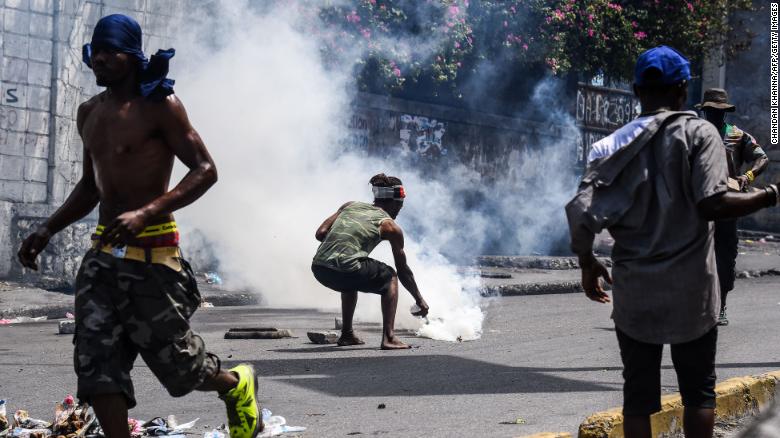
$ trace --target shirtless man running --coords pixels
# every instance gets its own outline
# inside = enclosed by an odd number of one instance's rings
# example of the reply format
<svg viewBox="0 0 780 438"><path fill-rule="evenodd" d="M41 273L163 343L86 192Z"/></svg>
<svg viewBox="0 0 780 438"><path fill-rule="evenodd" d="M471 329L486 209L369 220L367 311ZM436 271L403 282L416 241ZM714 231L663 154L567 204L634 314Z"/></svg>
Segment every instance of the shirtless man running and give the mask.
<svg viewBox="0 0 780 438"><path fill-rule="evenodd" d="M315 236L321 243L313 260L312 269L315 278L323 285L341 293L343 323L341 336L337 343L341 346L365 344L362 340L355 336L352 325L358 291L380 294L383 319L383 332L381 348L389 350L411 348L394 335L394 323L398 301L398 280L411 293L420 309L413 314L417 316L426 316L429 309L418 288L412 272L408 265L404 248L403 231L394 220L403 206L405 192L400 179L382 173L371 178L370 183L373 187L374 203L348 202L335 213L326 219L318 229ZM390 242L398 275L391 267L368 256L383 239Z"/></svg>
<svg viewBox="0 0 780 438"><path fill-rule="evenodd" d="M172 213L198 199L218 180L215 165L199 135L191 125L181 101L173 95L173 81L165 77L173 50L160 51L148 61L141 50L142 33L139 24L125 15L110 15L98 21L90 44L84 46L84 61L93 69L97 84L108 89L79 106L76 123L84 145L82 177L62 206L24 241L17 256L25 267L37 270L36 258L54 234L87 215L99 204L99 223L91 248L84 257L76 282L75 310L76 314L75 357L79 399L92 405L105 434L110 438L130 438L127 423L128 409L136 405L130 373L138 353L173 397L183 396L194 390L217 392L226 404L231 438L254 438L264 427L256 398L257 380L251 365L240 365L228 371L221 370L219 358L205 351L203 339L190 330L189 319L200 304L200 296L192 270L178 249L179 236ZM190 169L173 191L168 188L175 157Z"/></svg>

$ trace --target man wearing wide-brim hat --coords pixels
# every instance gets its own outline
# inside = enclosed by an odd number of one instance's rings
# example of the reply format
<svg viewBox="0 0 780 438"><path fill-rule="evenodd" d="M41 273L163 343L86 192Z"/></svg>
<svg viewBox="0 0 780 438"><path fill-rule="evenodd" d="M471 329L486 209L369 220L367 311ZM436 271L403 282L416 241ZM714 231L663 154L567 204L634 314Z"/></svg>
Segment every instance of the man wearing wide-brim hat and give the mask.
<svg viewBox="0 0 780 438"><path fill-rule="evenodd" d="M756 141L754 137L736 126L725 122L725 116L727 112L735 112L736 106L728 102L728 95L725 90L718 88L712 88L705 90L702 103L695 106L704 113L705 118L716 126L721 133L726 151L729 177L736 182L736 187L729 186L733 190L746 191L753 182L767 167L769 160L766 154ZM736 260L738 253L737 220L722 220L715 223L715 247L717 267L721 290L721 309L719 319L719 325L728 325L728 320L726 314L726 299L728 292L734 288ZM742 174L742 169L747 162L753 166Z"/></svg>

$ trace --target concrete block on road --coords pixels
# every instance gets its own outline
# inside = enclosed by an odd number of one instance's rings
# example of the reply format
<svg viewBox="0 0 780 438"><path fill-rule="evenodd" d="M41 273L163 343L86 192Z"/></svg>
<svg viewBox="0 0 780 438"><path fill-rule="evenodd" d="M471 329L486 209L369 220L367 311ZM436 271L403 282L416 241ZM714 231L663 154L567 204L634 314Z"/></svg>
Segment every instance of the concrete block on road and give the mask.
<svg viewBox="0 0 780 438"><path fill-rule="evenodd" d="M325 331L323 332L308 332L307 335L311 342L317 344L335 344L339 338L339 334L335 332Z"/></svg>
<svg viewBox="0 0 780 438"><path fill-rule="evenodd" d="M260 327L258 328L231 328L225 333L224 338L227 339L280 339L293 337L291 331L287 329L267 328Z"/></svg>
<svg viewBox="0 0 780 438"><path fill-rule="evenodd" d="M76 325L74 320L64 320L59 322L59 334L75 334L76 329Z"/></svg>

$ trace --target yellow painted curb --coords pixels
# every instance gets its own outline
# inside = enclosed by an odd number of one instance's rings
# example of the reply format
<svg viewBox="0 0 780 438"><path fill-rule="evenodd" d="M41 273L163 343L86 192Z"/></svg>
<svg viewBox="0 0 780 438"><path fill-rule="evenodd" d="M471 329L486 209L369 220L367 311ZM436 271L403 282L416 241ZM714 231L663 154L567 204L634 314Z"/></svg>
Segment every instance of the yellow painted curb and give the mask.
<svg viewBox="0 0 780 438"><path fill-rule="evenodd" d="M727 379L716 386L716 419L727 420L756 414L763 406L774 399L776 388L780 379L780 370L756 376L751 376ZM579 438L624 438L622 408L616 408L597 413L590 416L580 425L578 434ZM679 394L663 396L661 400L662 410L651 416L651 424L654 436L659 436L682 432L683 405Z"/></svg>

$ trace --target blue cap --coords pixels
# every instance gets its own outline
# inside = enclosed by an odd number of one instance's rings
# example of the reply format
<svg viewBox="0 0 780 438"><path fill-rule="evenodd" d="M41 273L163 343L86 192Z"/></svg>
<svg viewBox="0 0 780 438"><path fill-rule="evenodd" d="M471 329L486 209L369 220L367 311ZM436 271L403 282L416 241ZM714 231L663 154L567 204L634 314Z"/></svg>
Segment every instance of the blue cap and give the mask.
<svg viewBox="0 0 780 438"><path fill-rule="evenodd" d="M662 45L649 50L641 54L637 61L635 69L635 84L640 86L645 85L644 80L644 76L647 71L651 69L656 69L660 71L661 75L661 83L668 85L673 85L681 82L690 80L690 64L687 58L671 47Z"/></svg>

